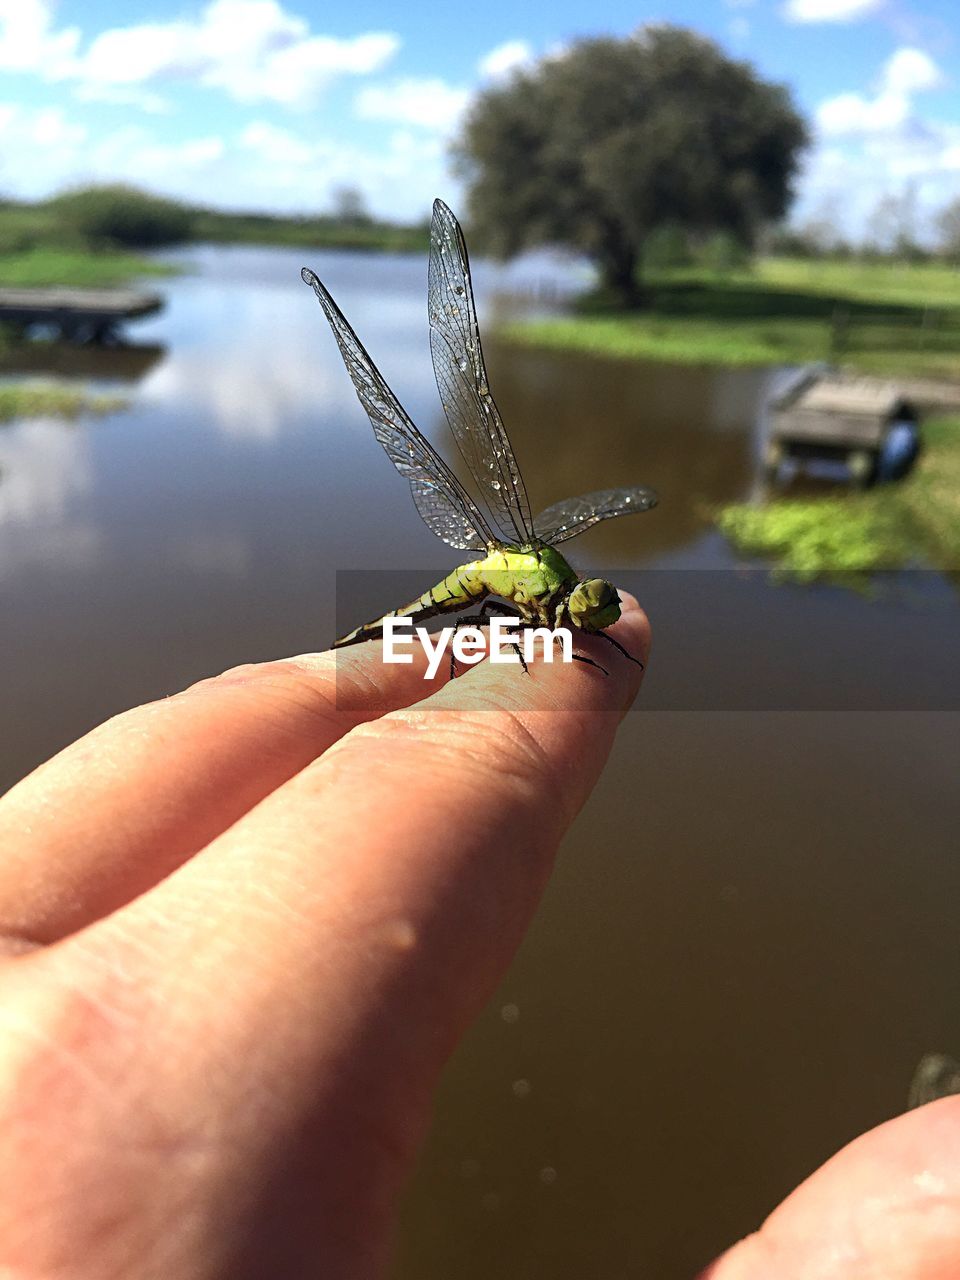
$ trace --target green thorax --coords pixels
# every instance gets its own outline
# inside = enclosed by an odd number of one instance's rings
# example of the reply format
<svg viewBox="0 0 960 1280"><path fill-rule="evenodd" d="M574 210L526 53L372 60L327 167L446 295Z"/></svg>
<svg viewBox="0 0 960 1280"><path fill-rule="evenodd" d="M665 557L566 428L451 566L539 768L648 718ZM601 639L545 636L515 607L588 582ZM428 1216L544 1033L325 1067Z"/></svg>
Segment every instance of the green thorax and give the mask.
<svg viewBox="0 0 960 1280"><path fill-rule="evenodd" d="M578 577L566 560L554 548L547 546L535 549L522 550L507 548L497 549L484 558L459 567L455 572L461 581L472 593L496 595L512 602L524 611L544 616L550 603L569 592L578 583Z"/></svg>

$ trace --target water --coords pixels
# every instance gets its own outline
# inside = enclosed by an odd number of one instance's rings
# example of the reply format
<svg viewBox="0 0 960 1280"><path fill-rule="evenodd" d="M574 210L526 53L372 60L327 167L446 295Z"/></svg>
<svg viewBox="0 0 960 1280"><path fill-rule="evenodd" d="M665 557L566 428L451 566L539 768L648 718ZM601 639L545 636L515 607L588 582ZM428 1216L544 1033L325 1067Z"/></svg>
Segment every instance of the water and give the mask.
<svg viewBox="0 0 960 1280"><path fill-rule="evenodd" d="M656 648L640 710L627 718L609 768L567 842L537 921L501 990L455 1057L443 1084L435 1125L406 1205L396 1273L398 1280L685 1277L758 1221L795 1183L851 1136L904 1108L911 1072L924 1051L960 1048L960 979L953 907L960 880L955 852L957 691L950 668L957 637L957 598L936 578L894 583L880 602L829 589L783 588L742 572L709 523L711 507L751 493L758 455L757 415L769 374L617 364L513 349L487 341L487 368L538 509L572 492L630 481L654 485L664 500L653 514L600 527L569 547L574 563L634 584L652 612ZM453 561L416 517L407 488L379 452L300 267L306 260L328 284L408 410L437 443L444 439L428 353L423 260L246 248L189 251L193 273L163 284L170 303L162 316L131 330L139 349L118 352L31 350L32 368L85 376L131 396L128 410L101 420L24 422L0 428L0 591L3 600L0 789L107 715L228 666L322 646L333 636L336 569L448 570ZM480 270L482 302L518 279ZM562 293L573 277L555 273L548 293Z"/></svg>

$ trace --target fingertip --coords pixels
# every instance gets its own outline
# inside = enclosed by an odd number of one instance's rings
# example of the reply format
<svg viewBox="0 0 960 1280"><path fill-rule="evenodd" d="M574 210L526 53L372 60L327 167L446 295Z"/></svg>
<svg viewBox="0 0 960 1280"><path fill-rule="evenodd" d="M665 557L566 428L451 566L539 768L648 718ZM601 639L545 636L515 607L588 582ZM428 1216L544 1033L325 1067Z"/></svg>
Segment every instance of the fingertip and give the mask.
<svg viewBox="0 0 960 1280"><path fill-rule="evenodd" d="M621 617L613 629L617 632L617 638L623 642L622 635L629 634L634 638L633 643L641 660L645 664L649 656L652 635L650 622L648 616L636 598L630 592L617 588L621 605Z"/></svg>

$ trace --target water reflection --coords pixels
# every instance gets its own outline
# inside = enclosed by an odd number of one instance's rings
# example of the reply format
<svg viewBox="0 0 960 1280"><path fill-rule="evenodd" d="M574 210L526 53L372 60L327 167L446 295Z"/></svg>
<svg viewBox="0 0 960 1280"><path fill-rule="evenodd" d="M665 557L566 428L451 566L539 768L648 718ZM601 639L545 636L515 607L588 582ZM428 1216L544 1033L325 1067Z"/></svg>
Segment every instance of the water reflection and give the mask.
<svg viewBox="0 0 960 1280"><path fill-rule="evenodd" d="M27 569L42 571L51 563L69 564L75 569L94 567L99 555L99 541L96 530L87 520L74 518L76 504L90 489L93 482L89 442L86 435L55 419L38 418L28 423L8 426L4 431L2 445L2 479L0 486L0 528L3 538L0 559L0 582Z"/></svg>
<svg viewBox="0 0 960 1280"><path fill-rule="evenodd" d="M21 341L4 348L0 355L0 373L51 376L84 380L123 383L138 383L164 358L166 349L162 343L119 342L108 344L79 344L60 341Z"/></svg>
<svg viewBox="0 0 960 1280"><path fill-rule="evenodd" d="M762 372L607 361L514 348L488 341L488 362L492 387L506 419L537 510L578 491L629 483L648 483L661 494L661 505L640 520L617 520L599 526L571 552L577 563L624 566L655 563L660 555L686 546L711 527L711 508L746 497L754 480L756 447L755 432L759 407L772 375Z"/></svg>
<svg viewBox="0 0 960 1280"><path fill-rule="evenodd" d="M655 637L646 709L628 717L598 792L574 830L535 927L497 998L465 1043L446 1077L433 1135L408 1203L398 1274L423 1280L647 1275L685 1280L845 1139L902 1108L915 1063L930 1046L953 1045L960 992L952 905L960 888L955 714L731 712L665 698L665 688L716 690L714 708L758 704L723 699L732 682L753 683L747 649L763 673L855 672L867 707L870 693L925 651L911 637L930 632L930 615L897 598L873 603L816 592L786 598L752 579L750 617L732 615L744 593L684 591L679 573L670 592L649 587ZM0 789L107 715L235 663L320 648L332 639L335 569L451 567L371 433L319 308L298 275L306 262L326 281L411 416L450 455L429 358L423 259L244 248L189 251L179 256L194 272L164 283L169 307L137 332L167 355L145 367L124 413L74 423L20 422L0 432L0 725ZM582 568L735 567L728 548L709 529L709 506L748 495L756 472L756 416L768 374L645 367L512 349L487 339L489 376L538 506L575 492L637 480L660 489L662 505L640 519L609 522L569 546ZM492 291L510 281L481 267L476 280L483 321ZM959 609L946 601L935 617L941 655ZM920 706L937 705L930 681Z"/></svg>

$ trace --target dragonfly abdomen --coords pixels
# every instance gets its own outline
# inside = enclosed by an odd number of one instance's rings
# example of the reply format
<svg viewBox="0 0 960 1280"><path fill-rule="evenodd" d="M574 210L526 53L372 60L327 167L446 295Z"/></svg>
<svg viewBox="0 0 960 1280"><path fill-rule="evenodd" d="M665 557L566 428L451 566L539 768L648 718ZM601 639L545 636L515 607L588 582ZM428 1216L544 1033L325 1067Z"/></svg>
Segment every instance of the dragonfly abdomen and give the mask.
<svg viewBox="0 0 960 1280"><path fill-rule="evenodd" d="M333 647L341 647L382 637L385 618L396 617L410 618L413 623L447 612L457 612L481 601L490 593L482 578L481 567L485 562L477 561L459 567L436 585L413 601L359 627L336 641Z"/></svg>

